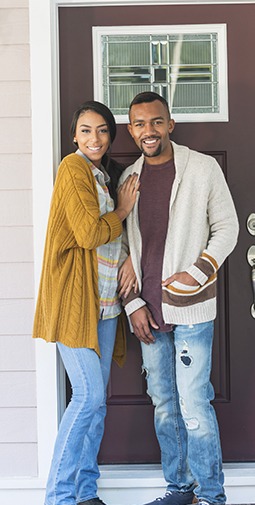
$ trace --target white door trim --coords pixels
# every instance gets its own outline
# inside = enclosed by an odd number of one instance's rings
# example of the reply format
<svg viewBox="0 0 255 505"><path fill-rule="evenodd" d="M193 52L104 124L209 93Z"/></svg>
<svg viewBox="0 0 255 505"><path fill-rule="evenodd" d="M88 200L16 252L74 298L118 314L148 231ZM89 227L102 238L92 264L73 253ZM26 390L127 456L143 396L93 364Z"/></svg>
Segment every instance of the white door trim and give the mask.
<svg viewBox="0 0 255 505"><path fill-rule="evenodd" d="M86 0L53 0L53 2L59 6L81 6L85 7L96 6L120 6L155 5L187 5L212 4L242 4L255 3L255 0L191 0L129 0L96 0L92 1Z"/></svg>
<svg viewBox="0 0 255 505"><path fill-rule="evenodd" d="M76 1L54 0L29 0L30 20L31 85L32 115L32 148L33 194L34 238L34 251L36 292L38 287L42 260L49 205L53 183L53 174L56 169L60 159L59 95L58 68L58 34L57 11L59 6L80 6L87 7L92 6L135 5L202 4L255 3L255 0L234 1L226 0L222 2L213 0L201 1L187 0L163 1L153 0L142 1L128 0L119 1L115 0L93 1L80 0ZM38 478L45 482L49 468L52 450L57 430L59 413L62 409L59 392L64 388L58 384L63 383L63 374L59 368L55 346L39 340L36 344L36 355L38 426Z"/></svg>

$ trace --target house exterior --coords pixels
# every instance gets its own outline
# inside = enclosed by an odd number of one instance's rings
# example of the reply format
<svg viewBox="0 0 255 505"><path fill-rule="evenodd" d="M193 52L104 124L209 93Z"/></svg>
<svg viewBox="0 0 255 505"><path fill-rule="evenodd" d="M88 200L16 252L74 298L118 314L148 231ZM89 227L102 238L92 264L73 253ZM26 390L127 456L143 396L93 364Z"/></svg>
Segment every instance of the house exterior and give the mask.
<svg viewBox="0 0 255 505"><path fill-rule="evenodd" d="M45 486L54 442L59 422L65 406L65 375L54 346L40 341L34 342L31 337L35 300L39 280L49 205L55 172L60 158L59 70L58 61L58 23L57 10L59 6L129 5L188 4L218 4L227 2L165 1L105 1L1 0L0 5L0 166L0 397L0 502L4 505L43 505ZM121 501L124 505L134 502L141 503L164 492L164 481L159 465L109 465L102 467L102 476L99 483L101 497L109 504L116 505ZM226 484L228 503L252 503L255 495L255 462L225 464ZM238 4L255 2L230 2Z"/></svg>
<svg viewBox="0 0 255 505"><path fill-rule="evenodd" d="M31 155L32 151L31 126L31 99L29 33L29 10L27 1L2 1L0 5L0 43L1 47L0 108L1 135L0 160L1 216L0 224L2 249L0 261L1 306L0 310L1 332L0 341L1 407L0 405L1 445L0 470L1 478L7 478L11 476L37 475L36 381L34 345L31 341L31 330L34 301L33 232L32 199L32 170Z"/></svg>

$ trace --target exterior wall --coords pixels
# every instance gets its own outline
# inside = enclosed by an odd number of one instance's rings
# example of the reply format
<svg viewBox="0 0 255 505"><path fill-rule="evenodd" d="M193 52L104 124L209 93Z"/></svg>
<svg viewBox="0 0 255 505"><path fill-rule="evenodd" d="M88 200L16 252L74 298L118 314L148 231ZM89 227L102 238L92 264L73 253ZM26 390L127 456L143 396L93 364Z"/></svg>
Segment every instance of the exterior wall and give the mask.
<svg viewBox="0 0 255 505"><path fill-rule="evenodd" d="M0 122L0 244L0 399L0 478L7 477L36 476L37 470L35 361L34 343L31 338L31 330L34 307L32 200L31 133L30 81L29 46L29 17L28 0L0 0Z"/></svg>

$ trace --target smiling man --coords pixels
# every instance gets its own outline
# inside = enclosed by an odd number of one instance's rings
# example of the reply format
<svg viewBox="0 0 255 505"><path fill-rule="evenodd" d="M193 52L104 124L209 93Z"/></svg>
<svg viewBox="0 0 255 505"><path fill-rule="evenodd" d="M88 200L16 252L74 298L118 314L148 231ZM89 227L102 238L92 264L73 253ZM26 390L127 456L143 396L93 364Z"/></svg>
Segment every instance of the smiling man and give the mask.
<svg viewBox="0 0 255 505"><path fill-rule="evenodd" d="M217 271L236 244L238 233L238 223L233 201L221 169L215 159L171 142L169 136L173 131L175 124L170 115L168 105L164 98L153 92L144 92L135 97L130 106L130 123L127 128L143 155L121 175L121 183L129 174L138 173L140 178L140 195L127 220L127 235L123 250L122 260L130 252L140 292L130 294L123 302L133 331L142 344L143 370L146 374L149 394L155 406L155 428L161 451L162 466L167 486L166 495L146 505L188 505L196 501L201 505L224 505L226 500L223 484L222 457L216 414L211 404L214 394L210 379L213 336L213 321L216 316L216 293Z"/></svg>
<svg viewBox="0 0 255 505"><path fill-rule="evenodd" d="M169 110L166 104L158 100L151 102L133 104L130 109L130 123L128 127L129 132L145 157L152 158L148 161L152 165L157 165L169 161L172 157L172 147L169 141L169 134L174 130L175 122L170 116Z"/></svg>

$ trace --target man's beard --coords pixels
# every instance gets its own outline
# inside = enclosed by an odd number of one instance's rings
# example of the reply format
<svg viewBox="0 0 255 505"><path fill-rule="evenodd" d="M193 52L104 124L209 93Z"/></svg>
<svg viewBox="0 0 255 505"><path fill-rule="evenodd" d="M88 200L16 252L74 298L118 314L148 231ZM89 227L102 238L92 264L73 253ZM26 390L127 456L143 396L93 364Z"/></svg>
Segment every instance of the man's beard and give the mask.
<svg viewBox="0 0 255 505"><path fill-rule="evenodd" d="M162 150L162 146L161 141L160 143L155 151L151 153L150 152L148 153L143 147L143 143L141 149L141 150L144 155L144 156L149 157L155 157L160 155Z"/></svg>

